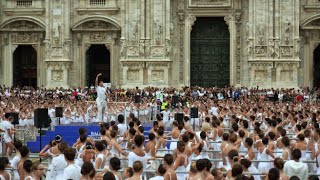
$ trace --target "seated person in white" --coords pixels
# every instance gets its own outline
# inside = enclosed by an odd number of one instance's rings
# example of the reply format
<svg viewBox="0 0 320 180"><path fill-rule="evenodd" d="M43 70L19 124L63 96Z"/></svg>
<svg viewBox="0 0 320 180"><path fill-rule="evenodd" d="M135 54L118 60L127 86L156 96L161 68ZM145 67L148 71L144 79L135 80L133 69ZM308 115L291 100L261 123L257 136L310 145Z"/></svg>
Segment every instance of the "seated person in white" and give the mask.
<svg viewBox="0 0 320 180"><path fill-rule="evenodd" d="M76 154L76 150L74 148L68 147L64 152L64 156L67 163L67 167L64 169L64 173L63 173L64 178L62 179L80 179L80 174L81 168L77 165L74 162Z"/></svg>
<svg viewBox="0 0 320 180"><path fill-rule="evenodd" d="M304 179L308 179L308 166L304 163L300 161L301 155L301 150L299 149L294 149L291 154L292 156L292 160L287 161L284 165L284 173L288 175L290 179L291 176L296 176L300 178L301 180Z"/></svg>

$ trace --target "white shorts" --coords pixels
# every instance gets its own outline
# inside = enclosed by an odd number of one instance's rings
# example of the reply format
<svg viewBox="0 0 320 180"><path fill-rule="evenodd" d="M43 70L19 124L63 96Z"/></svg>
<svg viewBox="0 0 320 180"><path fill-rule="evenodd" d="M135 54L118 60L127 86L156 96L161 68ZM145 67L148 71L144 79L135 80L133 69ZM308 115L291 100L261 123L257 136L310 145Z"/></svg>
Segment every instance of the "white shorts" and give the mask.
<svg viewBox="0 0 320 180"><path fill-rule="evenodd" d="M12 139L10 137L6 137L5 135L4 140L4 142L7 143L12 142Z"/></svg>

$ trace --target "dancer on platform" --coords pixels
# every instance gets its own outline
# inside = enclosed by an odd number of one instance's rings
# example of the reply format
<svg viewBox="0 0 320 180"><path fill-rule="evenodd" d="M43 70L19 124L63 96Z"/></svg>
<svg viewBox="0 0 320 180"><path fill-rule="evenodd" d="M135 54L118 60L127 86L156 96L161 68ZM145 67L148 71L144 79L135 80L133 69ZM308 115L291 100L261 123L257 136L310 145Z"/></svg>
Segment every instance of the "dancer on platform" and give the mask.
<svg viewBox="0 0 320 180"><path fill-rule="evenodd" d="M101 79L99 82L99 77L103 74L99 73L96 77L95 84L97 93L97 97L96 101L98 109L98 113L97 117L100 122L103 121L104 117L104 113L106 108L106 89L103 85L103 81Z"/></svg>

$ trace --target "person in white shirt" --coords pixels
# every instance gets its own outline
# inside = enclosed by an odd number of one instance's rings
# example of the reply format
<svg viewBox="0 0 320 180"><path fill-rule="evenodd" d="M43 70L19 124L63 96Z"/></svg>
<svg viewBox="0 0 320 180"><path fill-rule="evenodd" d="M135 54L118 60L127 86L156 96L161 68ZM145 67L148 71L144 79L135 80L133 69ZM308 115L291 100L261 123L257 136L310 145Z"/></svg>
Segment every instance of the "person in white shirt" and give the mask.
<svg viewBox="0 0 320 180"><path fill-rule="evenodd" d="M119 124L117 124L119 131L119 135L122 137L124 137L125 133L127 130L127 126L124 122L125 118L124 120L124 115L120 114L119 116L118 114L118 120Z"/></svg>
<svg viewBox="0 0 320 180"><path fill-rule="evenodd" d="M284 173L288 175L290 179L291 176L296 176L300 178L301 180L304 179L308 179L308 168L307 164L303 163L300 159L302 155L301 152L301 150L296 148L296 149L293 150L291 154L292 156L292 160L287 161L284 165Z"/></svg>
<svg viewBox="0 0 320 180"><path fill-rule="evenodd" d="M74 148L68 147L64 152L64 156L66 161L68 165L67 166L64 170L63 176L65 180L69 179L73 179L76 180L80 179L81 173L80 174L81 168L77 165L74 162L74 161L76 154L76 150Z"/></svg>
<svg viewBox="0 0 320 180"><path fill-rule="evenodd" d="M3 153L6 155L9 149L9 157L13 156L12 155L13 147L13 136L15 132L14 126L11 124L13 120L13 117L8 113L6 113L5 116L5 120L1 123L3 127L4 133L5 151Z"/></svg>
<svg viewBox="0 0 320 180"><path fill-rule="evenodd" d="M104 114L106 107L106 89L103 85L103 81L102 80L98 81L99 77L103 74L99 73L96 77L95 83L97 94L97 98L96 100L98 111L97 117L100 122L104 120Z"/></svg>
<svg viewBox="0 0 320 180"><path fill-rule="evenodd" d="M152 178L149 179L152 180L163 180L164 178L164 174L166 173L166 169L165 169L163 164L160 164L157 170L157 176L156 176Z"/></svg>

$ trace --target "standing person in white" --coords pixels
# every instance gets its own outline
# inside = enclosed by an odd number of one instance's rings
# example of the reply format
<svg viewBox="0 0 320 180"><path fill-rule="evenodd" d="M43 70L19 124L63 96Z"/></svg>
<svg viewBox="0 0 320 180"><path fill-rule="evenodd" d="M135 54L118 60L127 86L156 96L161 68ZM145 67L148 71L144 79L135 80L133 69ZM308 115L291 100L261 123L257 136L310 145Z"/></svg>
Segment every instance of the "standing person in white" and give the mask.
<svg viewBox="0 0 320 180"><path fill-rule="evenodd" d="M103 75L100 72L96 77L95 83L97 94L97 98L96 100L98 111L97 117L99 122L103 121L104 117L104 115L106 107L106 89L103 85L103 81L101 79L99 82L99 76Z"/></svg>
<svg viewBox="0 0 320 180"><path fill-rule="evenodd" d="M4 134L4 138L5 146L3 154L6 156L9 149L9 153L8 156L11 158L13 150L13 138L15 131L14 125L12 125L13 119L13 117L9 115L11 114L6 113L5 116L5 120L1 123L5 132Z"/></svg>

